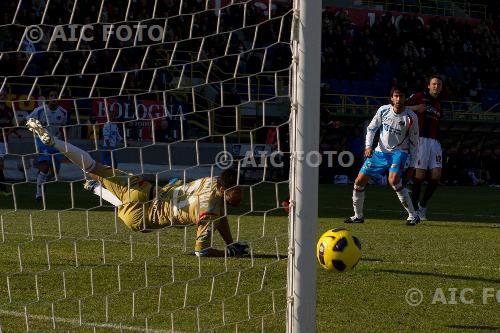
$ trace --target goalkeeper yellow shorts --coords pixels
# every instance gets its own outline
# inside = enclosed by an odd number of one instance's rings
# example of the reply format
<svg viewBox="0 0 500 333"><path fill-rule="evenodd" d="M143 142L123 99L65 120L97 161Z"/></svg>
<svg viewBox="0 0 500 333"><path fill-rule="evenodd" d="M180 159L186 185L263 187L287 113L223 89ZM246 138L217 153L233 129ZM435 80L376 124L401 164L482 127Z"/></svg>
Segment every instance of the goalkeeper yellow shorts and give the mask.
<svg viewBox="0 0 500 333"><path fill-rule="evenodd" d="M98 178L102 185L124 203L118 209L118 217L131 229L135 231L141 231L145 229L145 225L148 219L147 214L150 202L150 193L152 184L135 175L127 173L123 171L109 167L105 167L99 171Z"/></svg>

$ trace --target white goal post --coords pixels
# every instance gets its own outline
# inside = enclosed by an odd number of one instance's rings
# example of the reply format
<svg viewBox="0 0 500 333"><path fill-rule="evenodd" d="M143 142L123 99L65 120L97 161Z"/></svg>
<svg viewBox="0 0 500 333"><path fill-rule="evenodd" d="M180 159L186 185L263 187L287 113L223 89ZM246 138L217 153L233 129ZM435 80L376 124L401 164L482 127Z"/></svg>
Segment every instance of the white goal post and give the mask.
<svg viewBox="0 0 500 333"><path fill-rule="evenodd" d="M290 190L292 206L290 213L290 252L288 274L288 332L314 332L316 328L316 257L315 253L317 233L318 203L318 169L312 166L304 157L307 153L317 151L319 147L320 74L321 26L321 1L295 0L294 5L295 14L294 19L295 27L293 45L292 80L292 133L291 145L292 159L290 175Z"/></svg>

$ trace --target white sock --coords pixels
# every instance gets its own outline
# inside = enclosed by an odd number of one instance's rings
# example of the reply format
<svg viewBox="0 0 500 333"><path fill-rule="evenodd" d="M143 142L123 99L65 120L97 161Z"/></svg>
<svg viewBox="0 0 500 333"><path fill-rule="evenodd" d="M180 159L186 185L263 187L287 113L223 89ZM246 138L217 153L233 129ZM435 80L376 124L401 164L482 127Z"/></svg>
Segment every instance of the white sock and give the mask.
<svg viewBox="0 0 500 333"><path fill-rule="evenodd" d="M94 187L93 192L95 195L99 196L104 200L113 205L117 207L122 205L122 201L117 198L114 194L105 188L100 184L99 184Z"/></svg>
<svg viewBox="0 0 500 333"><path fill-rule="evenodd" d="M365 186L360 186L354 185L352 200L353 198L353 206L356 219L357 218L363 218L364 214L363 213L363 209L365 197Z"/></svg>
<svg viewBox="0 0 500 333"><path fill-rule="evenodd" d="M410 219L414 219L417 215L412 203L408 190L403 186L401 182L398 182L400 183L392 187L396 193L404 209L408 212L409 216Z"/></svg>
<svg viewBox="0 0 500 333"><path fill-rule="evenodd" d="M37 176L36 195L38 197L42 196L43 192L42 191L42 187L46 180L48 176L48 173L44 173L40 171Z"/></svg>
<svg viewBox="0 0 500 333"><path fill-rule="evenodd" d="M81 167L86 172L90 171L94 168L96 163L94 159L90 155L89 153L75 146L70 143L65 142L56 138L53 138L54 142L54 148L58 149L62 153L72 162L77 165Z"/></svg>

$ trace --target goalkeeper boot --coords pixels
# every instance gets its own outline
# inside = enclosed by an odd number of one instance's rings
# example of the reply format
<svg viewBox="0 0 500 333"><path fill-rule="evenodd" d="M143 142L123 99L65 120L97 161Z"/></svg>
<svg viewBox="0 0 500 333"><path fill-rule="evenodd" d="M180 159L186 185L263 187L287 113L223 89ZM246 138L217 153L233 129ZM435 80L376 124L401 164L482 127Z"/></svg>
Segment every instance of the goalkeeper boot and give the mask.
<svg viewBox="0 0 500 333"><path fill-rule="evenodd" d="M39 138L42 142L44 144L49 146L53 146L55 143L52 137L49 133L42 125L39 120L33 118L29 118L27 121L26 125L30 131L34 132Z"/></svg>
<svg viewBox="0 0 500 333"><path fill-rule="evenodd" d="M226 253L228 257L240 256L244 256L249 255L250 251L249 244L245 241L239 241L234 243L227 246L226 249Z"/></svg>
<svg viewBox="0 0 500 333"><path fill-rule="evenodd" d="M344 220L344 223L352 224L357 223L364 223L364 218L361 217L361 218L354 216L350 217L349 217Z"/></svg>

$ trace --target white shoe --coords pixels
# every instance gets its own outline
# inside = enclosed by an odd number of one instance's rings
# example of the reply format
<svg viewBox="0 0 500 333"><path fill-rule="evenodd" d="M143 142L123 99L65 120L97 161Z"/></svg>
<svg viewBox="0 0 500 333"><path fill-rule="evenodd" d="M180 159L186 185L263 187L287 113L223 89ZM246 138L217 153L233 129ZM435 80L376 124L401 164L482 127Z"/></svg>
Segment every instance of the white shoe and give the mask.
<svg viewBox="0 0 500 333"><path fill-rule="evenodd" d="M419 203L417 212L419 217L421 221L427 221L426 213L427 209L426 207L422 207Z"/></svg>
<svg viewBox="0 0 500 333"><path fill-rule="evenodd" d="M34 132L39 138L42 142L44 144L49 146L53 146L55 142L51 136L48 132L42 125L39 120L33 118L29 118L27 121L26 125L30 131Z"/></svg>
<svg viewBox="0 0 500 333"><path fill-rule="evenodd" d="M409 226L414 226L420 223L421 221L421 220L417 214L415 217L408 217L406 221L406 225Z"/></svg>
<svg viewBox="0 0 500 333"><path fill-rule="evenodd" d="M363 217L359 218L355 216L353 216L346 218L344 221L344 223L364 223L364 219Z"/></svg>

